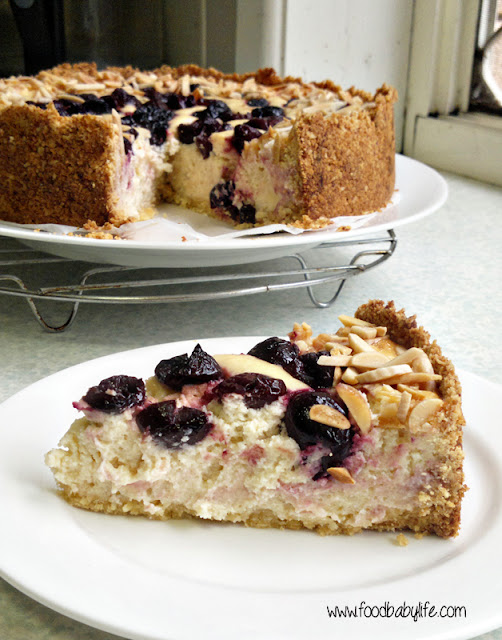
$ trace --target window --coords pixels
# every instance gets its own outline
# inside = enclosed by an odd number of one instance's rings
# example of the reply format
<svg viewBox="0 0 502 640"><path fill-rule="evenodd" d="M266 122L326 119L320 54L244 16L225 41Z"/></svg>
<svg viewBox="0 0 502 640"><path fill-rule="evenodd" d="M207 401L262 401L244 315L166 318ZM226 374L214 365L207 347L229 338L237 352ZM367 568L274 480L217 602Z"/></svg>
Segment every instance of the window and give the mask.
<svg viewBox="0 0 502 640"><path fill-rule="evenodd" d="M502 185L502 119L495 109L490 114L471 111L471 87L476 86L476 51L488 41L495 25L493 20L489 31L486 15L489 8L495 16L497 3L481 0L416 0L412 31L410 66L404 138L404 153L438 168L496 184ZM480 38L484 28L484 43ZM493 47L488 57L493 57Z"/></svg>

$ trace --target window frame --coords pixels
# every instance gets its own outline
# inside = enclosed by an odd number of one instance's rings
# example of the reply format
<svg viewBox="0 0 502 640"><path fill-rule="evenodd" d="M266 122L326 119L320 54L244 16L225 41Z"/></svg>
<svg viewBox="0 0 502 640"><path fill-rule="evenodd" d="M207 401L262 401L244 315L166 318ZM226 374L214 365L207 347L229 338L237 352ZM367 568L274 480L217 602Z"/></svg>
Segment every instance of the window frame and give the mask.
<svg viewBox="0 0 502 640"><path fill-rule="evenodd" d="M416 0L413 19L403 149L405 154L437 168L502 186L502 120L499 116L468 112L474 55L478 38L478 26L482 0Z"/></svg>

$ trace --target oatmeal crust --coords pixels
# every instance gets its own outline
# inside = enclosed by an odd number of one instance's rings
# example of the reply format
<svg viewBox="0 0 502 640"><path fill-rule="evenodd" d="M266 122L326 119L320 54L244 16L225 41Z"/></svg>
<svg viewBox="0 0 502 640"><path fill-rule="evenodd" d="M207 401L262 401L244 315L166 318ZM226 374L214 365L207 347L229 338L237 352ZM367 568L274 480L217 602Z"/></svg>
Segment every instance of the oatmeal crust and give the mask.
<svg viewBox="0 0 502 640"><path fill-rule="evenodd" d="M82 227L90 215L99 226L111 219L117 208L118 168L120 164L120 153L123 148L121 131L111 120L88 115L76 115L70 118L61 118L52 104L44 111L30 104L6 108L0 115L0 214L3 220L21 223L56 223Z"/></svg>
<svg viewBox="0 0 502 640"><path fill-rule="evenodd" d="M258 95L298 98L332 92L349 105L340 112L300 114L295 120L292 150L298 170L300 189L298 208L285 222L307 229L320 228L328 224L332 215L355 215L383 208L390 201L394 188L394 139L393 104L397 98L395 90L385 85L373 95L353 88L345 91L330 81L308 83L290 76L282 78L270 67L246 74L224 74L214 69L202 69L195 65L184 65L176 68L165 66L147 73L131 67L112 67L99 71L94 63L64 64L31 77L20 76L0 80L0 218L19 223L58 223L81 227L90 219L100 226L108 222L119 224L129 221L120 203L120 177L124 156L121 126L110 117L91 115L60 116L51 104L46 110L24 104L28 101L48 101L89 91L101 97L122 86L133 95L142 96L141 88L151 86L160 91L189 92L188 76L206 78L214 88L215 97L235 97L242 85Z"/></svg>

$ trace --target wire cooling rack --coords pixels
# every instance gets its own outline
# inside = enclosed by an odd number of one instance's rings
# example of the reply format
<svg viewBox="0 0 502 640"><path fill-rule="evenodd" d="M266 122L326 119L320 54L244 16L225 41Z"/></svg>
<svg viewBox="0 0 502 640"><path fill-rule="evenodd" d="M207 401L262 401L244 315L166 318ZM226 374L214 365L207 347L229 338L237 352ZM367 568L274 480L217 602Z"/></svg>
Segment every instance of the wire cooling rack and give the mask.
<svg viewBox="0 0 502 640"><path fill-rule="evenodd" d="M309 251L309 261L317 262L341 258L341 264L309 266L302 255L295 253L283 258L251 265L241 265L223 268L189 269L159 269L90 264L44 254L0 236L0 294L25 298L40 326L50 332L61 332L71 326L81 303L128 304L186 303L281 291L298 288L305 288L313 304L320 308L327 308L335 301L347 279L363 273L386 261L394 253L397 243L394 231L389 229L383 236L325 243ZM70 303L70 311L65 321L57 326L47 323L37 303L40 299ZM322 300L316 295L319 285L336 285L327 300ZM338 256L333 251L328 254L323 250L348 248L352 257ZM41 284L27 284L34 271ZM71 271L72 283L62 283L63 276ZM47 284L60 276L61 284ZM292 259L296 269L283 264ZM280 266L275 269L269 268L280 262Z"/></svg>

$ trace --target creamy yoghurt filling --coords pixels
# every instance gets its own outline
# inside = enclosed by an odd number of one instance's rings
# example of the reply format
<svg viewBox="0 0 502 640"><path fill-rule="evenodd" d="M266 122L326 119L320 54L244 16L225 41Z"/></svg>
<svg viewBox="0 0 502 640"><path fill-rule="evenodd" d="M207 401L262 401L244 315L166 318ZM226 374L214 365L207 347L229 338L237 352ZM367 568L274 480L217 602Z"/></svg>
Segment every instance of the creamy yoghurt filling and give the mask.
<svg viewBox="0 0 502 640"><path fill-rule="evenodd" d="M165 181L164 189L173 190L181 202L188 200L193 208L209 206L221 219L230 218L240 224L255 224L257 211L272 211L278 207L287 209L297 196L294 167L288 166L287 157L276 163L281 153L281 140L286 140L291 133L292 124L299 113L307 114L318 110L329 113L371 108L375 104L347 94L348 102L332 91L308 85L289 84L282 88L259 86L252 77L242 83L187 75L162 82L157 75L137 72L120 86L114 87L113 75L109 82L79 83L77 78L51 77L50 72L42 72L43 80L20 77L17 82L7 84L0 100L0 108L12 104L30 104L46 110L51 104L61 116L70 117L80 114L91 114L113 119L122 127L125 158L122 179L124 205L132 218L137 217L141 202L152 200ZM245 150L245 143L262 138L261 144ZM128 193L134 193L134 201L128 200ZM196 170L198 178L196 186L193 177ZM146 175L154 180L141 180Z"/></svg>
<svg viewBox="0 0 502 640"><path fill-rule="evenodd" d="M152 463L139 481L107 457L107 447L112 447L114 431L128 433L131 439L140 437L144 449L141 453L135 444L127 454L127 442L121 447L126 456L153 456L161 450L176 457L181 466L183 459L199 455L217 473L228 456L237 456L246 464L270 466L280 477L280 490L288 493L300 492L296 498L306 499L299 487L299 475L314 480L319 488L371 482L371 473L362 471L380 466L388 468L398 478L410 442L414 443L416 469L403 470L419 483L435 470L423 466L420 455L420 436L430 431L430 420L443 404L437 388L441 376L435 373L426 353L420 348L403 348L387 337L385 328L348 316L339 316L343 325L335 334L322 334L314 338L309 325L295 325L289 340L270 338L258 344L247 354L208 355L198 344L191 354L184 354L159 362L152 377L145 382L131 376L114 376L91 388L74 406L84 413L85 428L102 453L101 477L120 487L129 484L132 494L154 486L165 468ZM59 452L55 450L48 454L48 463L52 467ZM424 460L428 460L426 448L432 445L424 438ZM404 490L401 497L404 505L408 495Z"/></svg>

